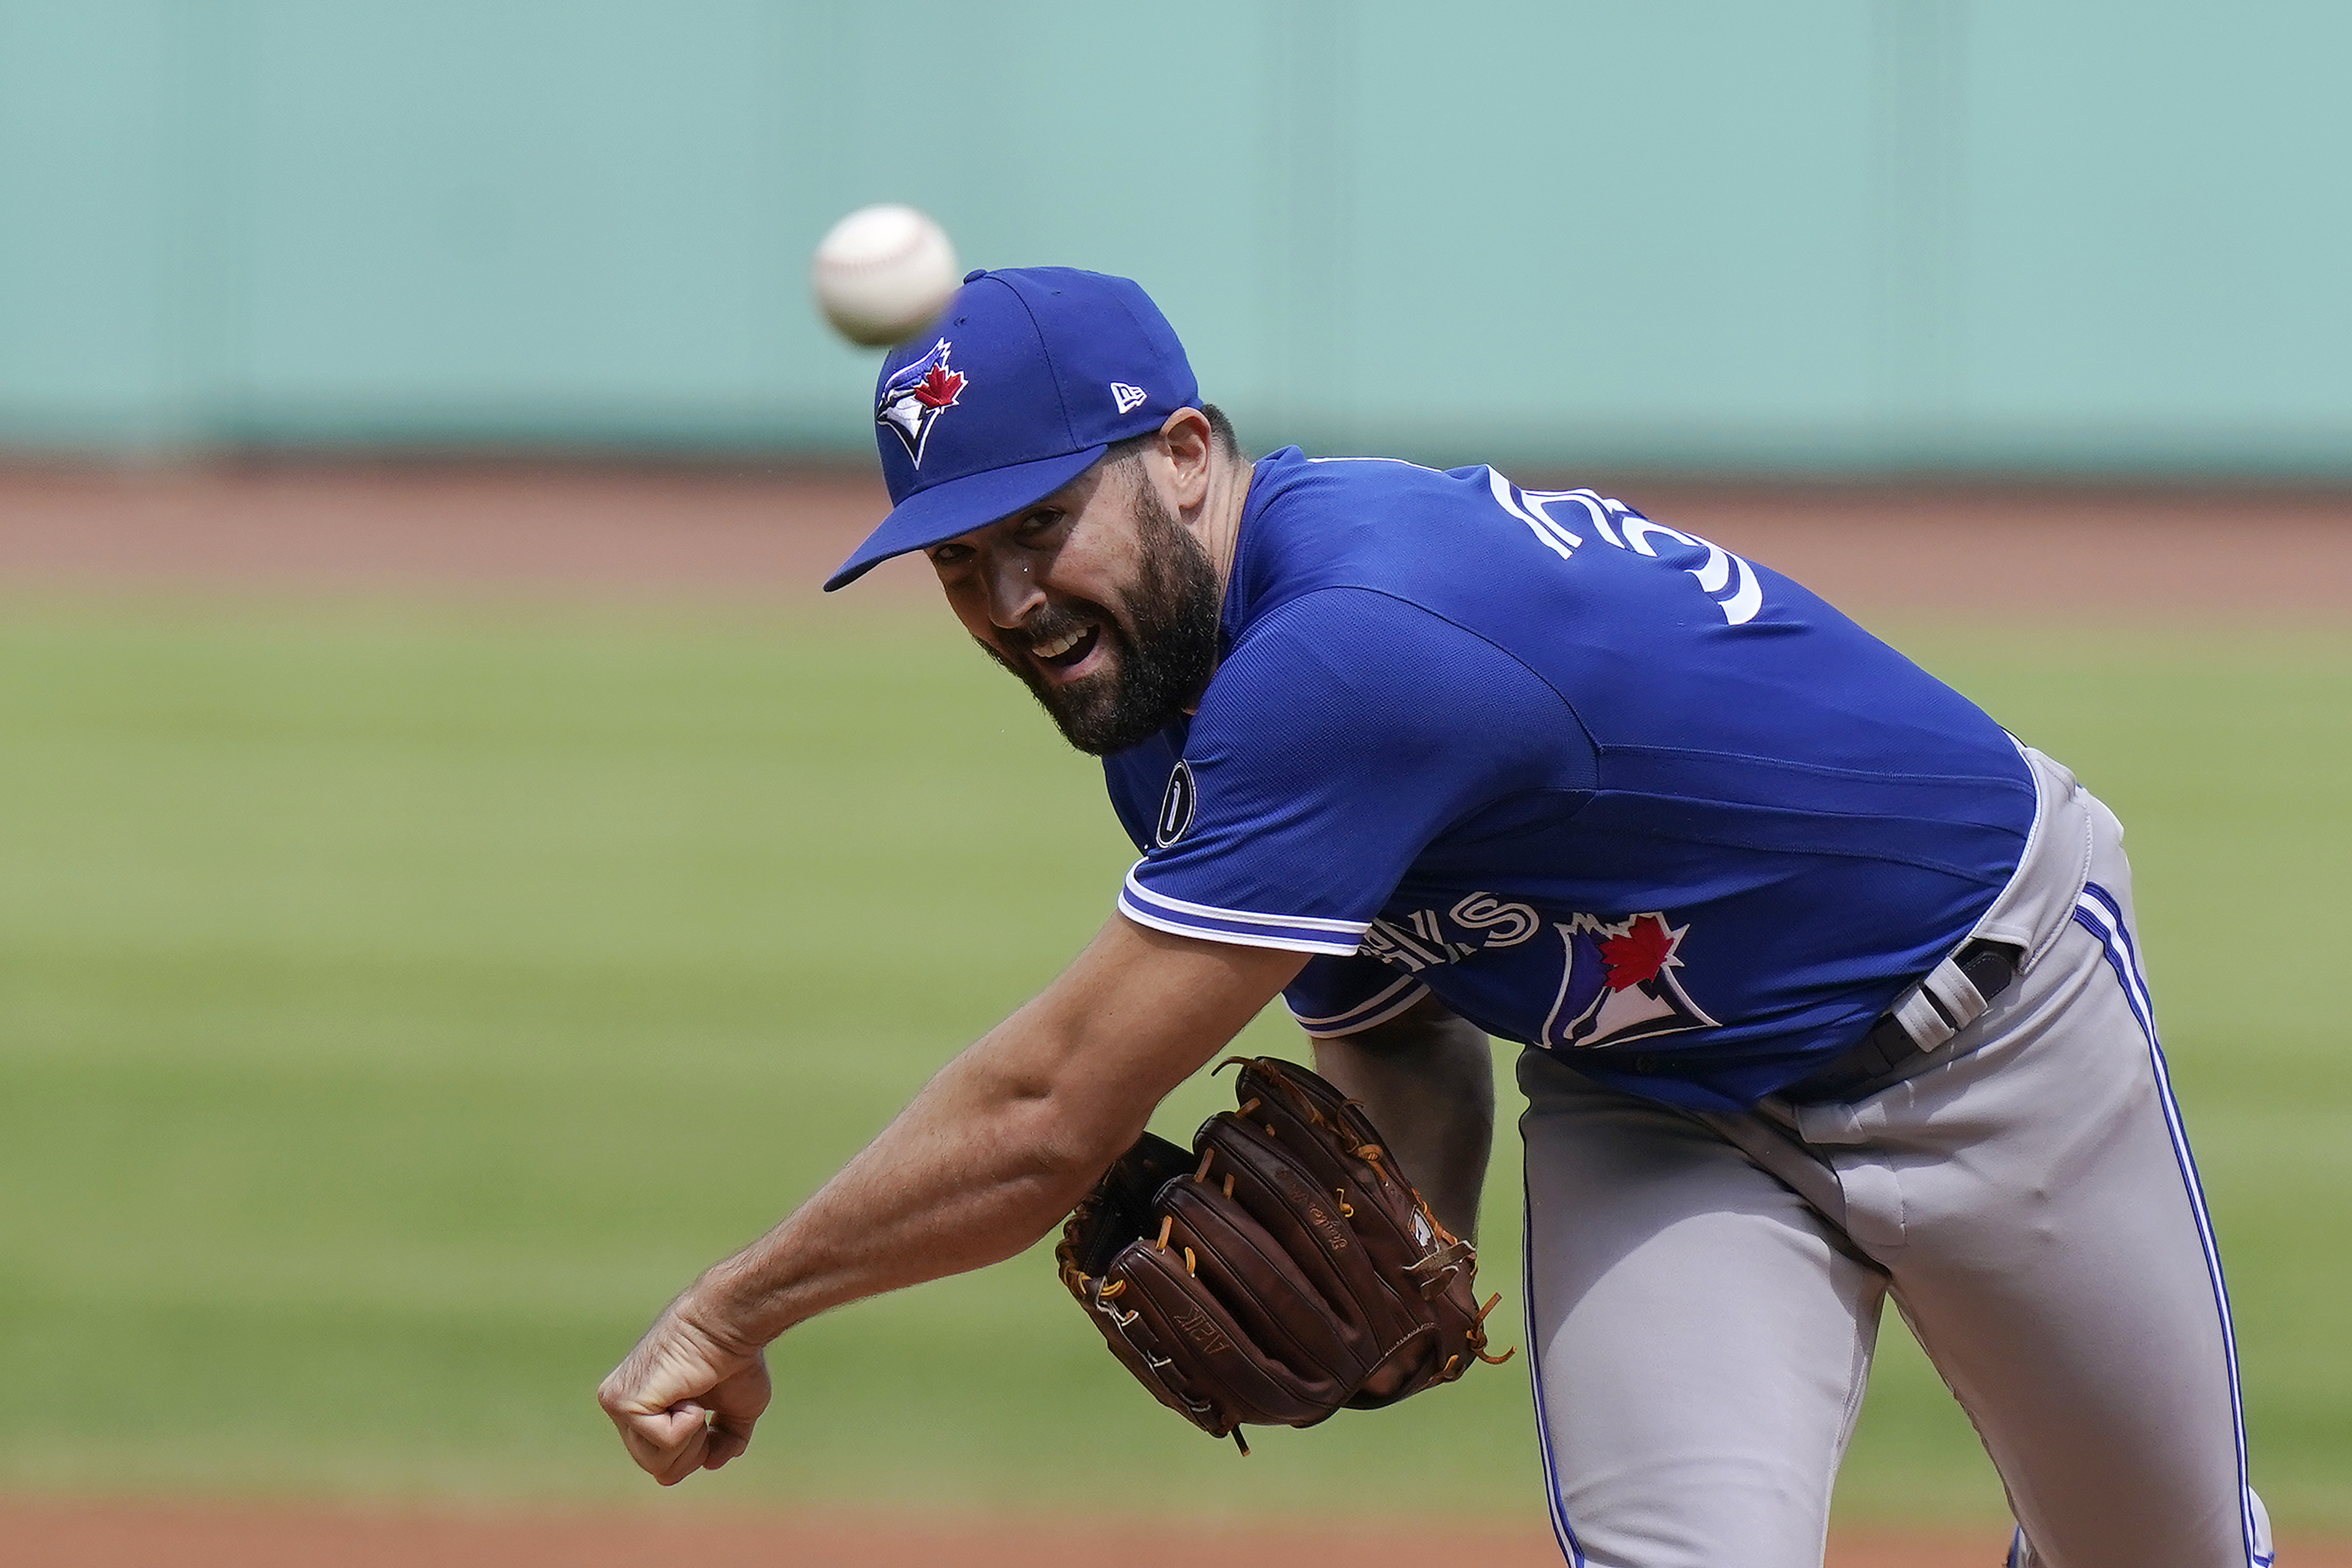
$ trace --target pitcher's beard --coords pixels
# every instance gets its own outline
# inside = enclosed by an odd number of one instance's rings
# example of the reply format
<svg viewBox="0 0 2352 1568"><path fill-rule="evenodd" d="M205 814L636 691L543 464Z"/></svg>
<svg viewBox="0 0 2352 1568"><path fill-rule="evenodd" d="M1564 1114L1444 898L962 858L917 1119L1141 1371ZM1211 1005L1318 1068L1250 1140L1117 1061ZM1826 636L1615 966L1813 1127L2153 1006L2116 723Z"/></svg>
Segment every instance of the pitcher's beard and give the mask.
<svg viewBox="0 0 2352 1568"><path fill-rule="evenodd" d="M1108 756L1139 744L1171 723L1197 702L1215 668L1220 603L1215 571L1204 549L1164 506L1147 484L1133 487L1141 561L1136 581L1124 596L1124 617L1087 600L1043 607L1024 630L1030 644L1045 643L1090 621L1109 645L1108 667L1070 684L1047 683L1027 662L1012 660L983 641L982 650L1024 681L1068 743L1087 755Z"/></svg>

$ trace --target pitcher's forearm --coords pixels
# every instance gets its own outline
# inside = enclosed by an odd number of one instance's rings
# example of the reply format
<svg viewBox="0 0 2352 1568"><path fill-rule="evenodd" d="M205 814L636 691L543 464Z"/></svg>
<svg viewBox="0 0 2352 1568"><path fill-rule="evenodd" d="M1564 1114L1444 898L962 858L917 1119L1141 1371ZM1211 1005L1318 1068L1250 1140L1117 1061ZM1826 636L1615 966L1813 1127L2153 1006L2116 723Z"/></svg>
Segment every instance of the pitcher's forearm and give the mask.
<svg viewBox="0 0 2352 1568"><path fill-rule="evenodd" d="M947 1066L866 1150L768 1236L706 1272L677 1303L677 1314L739 1350L751 1350L829 1307L1006 1259L1050 1232L1138 1135L1160 1100L1229 1040L1304 963L1303 955L1170 937L1115 917L1061 979Z"/></svg>
<svg viewBox="0 0 2352 1568"><path fill-rule="evenodd" d="M1484 1033L1431 1004L1387 1025L1353 1036L1315 1042L1318 1069L1348 1094L1362 1103L1405 1172L1448 1229L1464 1237L1473 1237L1493 1139L1494 1093L1491 1048Z"/></svg>
<svg viewBox="0 0 2352 1568"><path fill-rule="evenodd" d="M948 1068L866 1149L795 1212L755 1243L708 1270L680 1302L680 1310L709 1332L753 1350L815 1314L856 1300L982 1267L1015 1256L1058 1224L1118 1149L1071 1138L1071 1124L1050 1095L1022 1095L960 1060Z"/></svg>

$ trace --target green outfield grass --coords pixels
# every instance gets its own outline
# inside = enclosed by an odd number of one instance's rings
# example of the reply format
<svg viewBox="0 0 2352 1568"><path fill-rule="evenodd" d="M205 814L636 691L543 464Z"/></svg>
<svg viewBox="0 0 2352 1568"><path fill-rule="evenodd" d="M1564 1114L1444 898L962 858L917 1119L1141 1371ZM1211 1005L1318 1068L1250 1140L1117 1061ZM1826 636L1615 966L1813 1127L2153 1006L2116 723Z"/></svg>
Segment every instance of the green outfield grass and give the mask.
<svg viewBox="0 0 2352 1568"><path fill-rule="evenodd" d="M649 1498L591 1403L593 1385L674 1288L821 1181L951 1052L1044 983L1104 918L1127 858L1091 764L1060 749L1022 694L930 617L841 610L803 621L615 611L478 612L17 601L0 624L0 1488L508 1498ZM2234 1281L2261 1483L2285 1525L2352 1527L2352 1075L2338 999L2352 866L2352 637L2172 628L2087 634L1893 625L1889 635L2078 772L2126 817L2159 1003ZM1523 1367L1491 1369L1400 1409L1267 1438L1246 1462L1148 1404L1034 1257L830 1316L778 1347L779 1404L747 1461L687 1489L714 1500L1249 1510L1299 1498L1538 1519ZM1997 1516L2000 1503L1974 1437L1892 1326L1842 1506L1874 1518ZM1517 1173L1507 1145L1488 1213L1494 1283L1511 1286ZM1216 1095L1192 1085L1161 1116L1181 1136ZM1253 1045L1293 1051L1293 1036L1262 1020Z"/></svg>

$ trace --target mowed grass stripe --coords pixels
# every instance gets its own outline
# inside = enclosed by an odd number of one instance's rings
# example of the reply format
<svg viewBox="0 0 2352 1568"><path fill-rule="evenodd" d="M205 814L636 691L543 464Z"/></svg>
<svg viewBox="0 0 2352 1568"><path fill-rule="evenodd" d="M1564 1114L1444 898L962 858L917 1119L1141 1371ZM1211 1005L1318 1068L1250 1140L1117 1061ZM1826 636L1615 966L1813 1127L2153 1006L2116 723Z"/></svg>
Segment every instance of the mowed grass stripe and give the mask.
<svg viewBox="0 0 2352 1568"><path fill-rule="evenodd" d="M19 1396L0 1411L0 1484L28 1487L532 1497L644 1496L588 1396L669 1290L824 1179L956 1048L1045 982L1101 921L1129 857L1090 763L1062 750L1023 695L933 616L842 613L824 619L126 603L16 605L0 635L0 1363ZM2352 841L2341 780L2352 752L2352 638L1895 626L1893 638L2081 773L2130 823L2152 972L2237 1289L2262 1481L2284 1519L2352 1524L2352 1362L2339 1333L2352 1213L2352 1082L2330 996ZM1483 1372L1423 1401L1270 1441L1246 1464L1151 1405L1114 1365L1035 1258L828 1316L777 1348L781 1406L747 1462L688 1489L713 1498L1263 1510L1298 1496L1405 1511L1432 1501L1532 1518L1535 1482L1522 1369ZM1892 1330L1843 1495L1850 1513L1989 1515L1999 1492L1941 1386ZM1485 1236L1497 1288L1512 1287L1517 1160L1505 1144ZM1196 1082L1158 1121L1180 1138L1221 1096ZM1297 1054L1295 1035L1265 1019L1250 1043Z"/></svg>

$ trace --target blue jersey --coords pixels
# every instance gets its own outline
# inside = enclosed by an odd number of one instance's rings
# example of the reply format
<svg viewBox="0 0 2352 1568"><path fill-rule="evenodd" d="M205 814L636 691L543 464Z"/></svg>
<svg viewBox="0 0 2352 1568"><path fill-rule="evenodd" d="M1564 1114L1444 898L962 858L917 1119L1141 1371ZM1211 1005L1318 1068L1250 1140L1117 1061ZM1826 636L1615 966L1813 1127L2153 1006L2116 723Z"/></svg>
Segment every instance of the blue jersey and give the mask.
<svg viewBox="0 0 2352 1568"><path fill-rule="evenodd" d="M1385 459L1309 459L1292 447L1256 465L1224 605L1224 653L1196 714L1105 763L1113 804L1143 855L1122 888L1120 910L1142 924L1191 936L1316 953L1285 997L1309 1033L1342 1036L1391 1017L1428 994L1489 1033L1558 1052L1598 1080L1673 1104L1730 1110L1789 1085L1853 1044L1900 994L1962 941L2016 868L2036 811L2033 782L2015 743L1982 711L1791 581L1589 491L1523 490L1485 467L1441 472Z"/></svg>

